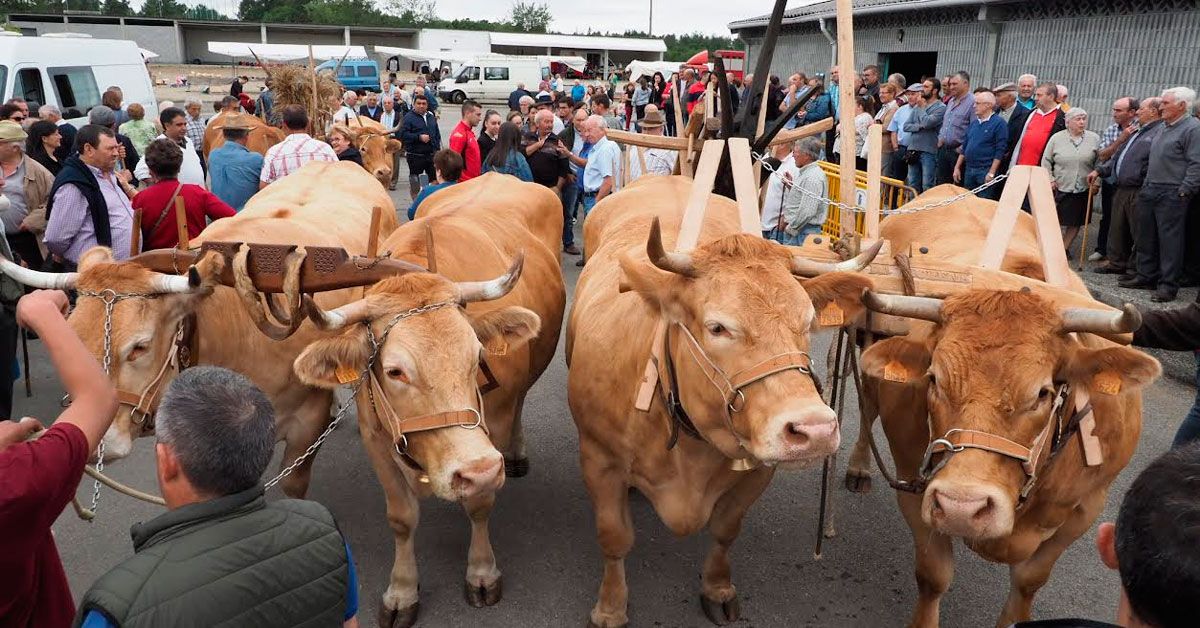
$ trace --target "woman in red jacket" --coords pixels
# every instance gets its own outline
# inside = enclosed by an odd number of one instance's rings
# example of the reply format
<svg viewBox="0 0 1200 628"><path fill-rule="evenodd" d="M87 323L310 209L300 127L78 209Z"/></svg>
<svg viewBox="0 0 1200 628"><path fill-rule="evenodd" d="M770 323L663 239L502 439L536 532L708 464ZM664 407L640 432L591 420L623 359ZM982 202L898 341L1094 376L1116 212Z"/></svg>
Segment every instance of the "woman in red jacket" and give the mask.
<svg viewBox="0 0 1200 628"><path fill-rule="evenodd" d="M145 159L154 183L137 194L132 201L133 208L142 212L141 223L143 250L177 247L179 241L175 210L176 199L182 197L185 209L187 234L190 239L199 235L211 220L235 216L235 210L206 189L197 185L180 183L177 178L183 157L182 149L170 139L158 139L147 146Z"/></svg>

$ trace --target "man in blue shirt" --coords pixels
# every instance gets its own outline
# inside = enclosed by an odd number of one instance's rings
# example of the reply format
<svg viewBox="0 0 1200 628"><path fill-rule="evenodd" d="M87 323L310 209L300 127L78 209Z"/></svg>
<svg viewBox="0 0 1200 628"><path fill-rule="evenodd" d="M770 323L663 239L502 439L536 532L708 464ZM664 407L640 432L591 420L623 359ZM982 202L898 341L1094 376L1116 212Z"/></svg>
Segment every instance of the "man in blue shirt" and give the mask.
<svg viewBox="0 0 1200 628"><path fill-rule="evenodd" d="M937 169L936 184L951 183L953 170L958 158L959 150L967 129L974 117L974 97L970 91L970 80L967 72L961 71L950 76L945 90L950 99L946 102L946 109L941 127L938 134Z"/></svg>
<svg viewBox="0 0 1200 628"><path fill-rule="evenodd" d="M953 181L969 189L973 189L983 184L993 181L1000 166L1007 147L1007 125L995 112L996 97L994 93L988 90L980 90L974 96L974 111L976 119L972 121L965 134L953 172ZM994 185L978 193L980 197L997 200L999 188Z"/></svg>
<svg viewBox="0 0 1200 628"><path fill-rule="evenodd" d="M221 119L223 128L224 144L211 152L209 156L209 171L212 191L216 196L236 210L240 212L244 205L259 189L259 178L262 171L264 160L262 155L249 151L246 146L251 125L244 114L225 115Z"/></svg>
<svg viewBox="0 0 1200 628"><path fill-rule="evenodd" d="M941 83L939 79L930 77L923 82L920 104L914 108L903 128L908 135L908 153L917 153L916 158L909 157L909 166L908 185L920 193L934 187L938 145L938 133L942 125L946 107L941 101L940 95Z"/></svg>
<svg viewBox="0 0 1200 628"><path fill-rule="evenodd" d="M893 146L892 172L887 176L904 181L908 178L908 164L906 159L910 133L904 129L904 125L908 122L914 109L922 104L922 83L912 83L903 94L904 104L895 113L887 130L892 133L891 139Z"/></svg>
<svg viewBox="0 0 1200 628"><path fill-rule="evenodd" d="M1018 78L1018 92L1017 103L1027 110L1032 111L1036 106L1035 90L1038 83L1037 76L1030 74L1024 74Z"/></svg>

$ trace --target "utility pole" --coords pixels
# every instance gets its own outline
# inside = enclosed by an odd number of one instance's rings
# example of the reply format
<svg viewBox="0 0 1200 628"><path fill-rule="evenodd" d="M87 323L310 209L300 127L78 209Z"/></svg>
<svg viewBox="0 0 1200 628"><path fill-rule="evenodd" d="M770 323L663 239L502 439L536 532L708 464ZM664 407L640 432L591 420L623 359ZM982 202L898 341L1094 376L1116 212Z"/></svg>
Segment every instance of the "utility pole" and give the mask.
<svg viewBox="0 0 1200 628"><path fill-rule="evenodd" d="M648 35L652 37L653 35L653 0L649 0L649 18Z"/></svg>

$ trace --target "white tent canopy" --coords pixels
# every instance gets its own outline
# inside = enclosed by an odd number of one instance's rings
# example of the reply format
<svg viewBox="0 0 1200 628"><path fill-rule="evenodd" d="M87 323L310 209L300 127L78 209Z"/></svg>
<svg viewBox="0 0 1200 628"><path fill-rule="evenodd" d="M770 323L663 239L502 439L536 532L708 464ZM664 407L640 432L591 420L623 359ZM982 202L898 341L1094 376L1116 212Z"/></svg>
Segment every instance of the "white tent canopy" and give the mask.
<svg viewBox="0 0 1200 628"><path fill-rule="evenodd" d="M561 63L578 72L585 72L587 65L587 60L583 57L577 56L555 55L548 55L543 57L553 62Z"/></svg>
<svg viewBox="0 0 1200 628"><path fill-rule="evenodd" d="M256 54L260 60L280 62L307 59L309 52L309 46L296 44L265 44L237 42L208 42L208 51L215 54L233 57L244 57L253 58ZM363 46L329 45L312 45L313 57L320 60L350 58L366 58L367 54Z"/></svg>
<svg viewBox="0 0 1200 628"><path fill-rule="evenodd" d="M139 48L139 51L144 61L159 57L160 55L150 50L143 48Z"/></svg>
<svg viewBox="0 0 1200 628"><path fill-rule="evenodd" d="M465 55L450 51L428 50L377 45L373 47L376 54L391 56L398 56L420 62L428 62L434 65L439 65L444 61L456 65L464 63L472 59L473 55Z"/></svg>
<svg viewBox="0 0 1200 628"><path fill-rule="evenodd" d="M625 67L630 74L630 79L635 80L642 76L652 77L656 71L663 74L664 79L669 79L671 74L679 71L682 64L679 62L657 61L649 61L633 60Z"/></svg>

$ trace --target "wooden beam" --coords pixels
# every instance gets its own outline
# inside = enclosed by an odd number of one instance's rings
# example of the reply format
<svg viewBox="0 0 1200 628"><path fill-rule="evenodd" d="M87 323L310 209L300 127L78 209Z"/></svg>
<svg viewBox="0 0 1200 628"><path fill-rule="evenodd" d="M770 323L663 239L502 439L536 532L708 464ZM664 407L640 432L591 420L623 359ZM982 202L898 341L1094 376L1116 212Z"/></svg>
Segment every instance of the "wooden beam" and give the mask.
<svg viewBox="0 0 1200 628"><path fill-rule="evenodd" d="M1035 223L1045 276L1048 283L1059 286L1066 286L1071 274L1066 254L1049 174L1046 169L1038 167L1031 170L1028 196Z"/></svg>
<svg viewBox="0 0 1200 628"><path fill-rule="evenodd" d="M177 247L180 250L188 250L189 246L189 235L187 229L186 212L184 198L176 195L174 205L178 240Z"/></svg>
<svg viewBox="0 0 1200 628"><path fill-rule="evenodd" d="M869 129L868 144L867 197L867 203L864 227L867 239L872 241L879 238L879 231L881 196L882 138L883 126L879 124L872 124Z"/></svg>
<svg viewBox="0 0 1200 628"><path fill-rule="evenodd" d="M740 223L743 232L756 236L761 236L761 218L758 201L757 188L751 156L749 139L741 137L728 139L730 165L732 170L736 202L739 208Z"/></svg>
<svg viewBox="0 0 1200 628"><path fill-rule="evenodd" d="M676 122L676 134L678 138L684 136L685 127L683 115L684 107L687 105L681 100L678 87L679 83L678 79L672 81L671 88L673 100L675 104L674 111L674 115Z"/></svg>
<svg viewBox="0 0 1200 628"><path fill-rule="evenodd" d="M996 270L1000 268L1015 228L1017 217L1029 186L1031 166L1014 166L1010 172L989 229L978 263L981 268Z"/></svg>
<svg viewBox="0 0 1200 628"><path fill-rule="evenodd" d="M141 252L141 242L143 210L138 208L134 213L133 220L133 227L131 233L131 241L129 257L133 257L137 255Z"/></svg>
<svg viewBox="0 0 1200 628"><path fill-rule="evenodd" d="M693 184L690 191L678 237L676 241L676 250L685 252L693 249L698 241L708 200L712 192L725 144L723 140L709 140L704 143Z"/></svg>
<svg viewBox="0 0 1200 628"><path fill-rule="evenodd" d="M768 145L772 147L782 144L789 144L804 137L822 134L833 128L833 118L826 118L822 120L789 130L780 132Z"/></svg>
<svg viewBox="0 0 1200 628"><path fill-rule="evenodd" d="M838 65L840 69L839 92L839 124L841 133L840 160L840 202L849 205L855 205L856 152L855 147L855 96L854 89L855 79L853 22L852 11L852 0L837 0L836 4L837 16L836 20Z"/></svg>
<svg viewBox="0 0 1200 628"><path fill-rule="evenodd" d="M688 147L688 142L686 138L679 137L655 136L612 129L607 129L606 134L609 139L622 145L685 151Z"/></svg>
<svg viewBox="0 0 1200 628"><path fill-rule="evenodd" d="M767 100L764 93L763 95L754 136L756 138L762 137L765 127L767 108ZM754 163L754 179L756 183L761 181L761 175L762 163L756 160ZM755 95L753 88L749 94L750 103L743 104L744 107L751 108Z"/></svg>

